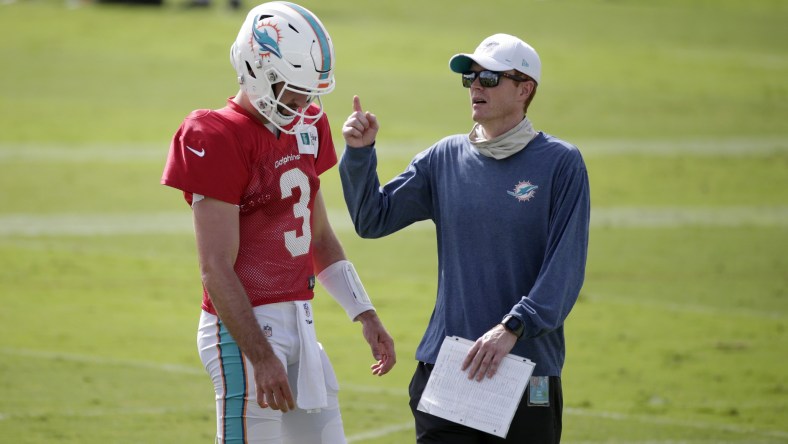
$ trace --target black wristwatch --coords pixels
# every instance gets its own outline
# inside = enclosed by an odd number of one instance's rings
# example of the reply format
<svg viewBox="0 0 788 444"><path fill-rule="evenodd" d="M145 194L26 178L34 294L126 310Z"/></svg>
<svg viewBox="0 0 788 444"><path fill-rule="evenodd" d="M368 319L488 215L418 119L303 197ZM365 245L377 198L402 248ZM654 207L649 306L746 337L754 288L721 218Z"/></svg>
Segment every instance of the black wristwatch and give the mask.
<svg viewBox="0 0 788 444"><path fill-rule="evenodd" d="M522 321L516 317L512 315L506 315L503 319L501 323L506 329L514 334L519 339L521 338L524 332L524 325Z"/></svg>

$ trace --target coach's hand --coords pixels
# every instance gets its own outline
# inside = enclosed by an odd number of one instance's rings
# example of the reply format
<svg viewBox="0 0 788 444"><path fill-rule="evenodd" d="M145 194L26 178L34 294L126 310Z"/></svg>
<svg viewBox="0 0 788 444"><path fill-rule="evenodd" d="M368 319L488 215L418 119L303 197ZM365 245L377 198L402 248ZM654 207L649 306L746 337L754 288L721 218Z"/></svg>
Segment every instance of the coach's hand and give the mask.
<svg viewBox="0 0 788 444"><path fill-rule="evenodd" d="M374 310L369 310L360 314L357 318L362 324L362 332L371 349L373 356L377 361L371 367L373 375L381 376L389 372L396 362L396 356L393 339L386 330L377 314Z"/></svg>
<svg viewBox="0 0 788 444"><path fill-rule="evenodd" d="M480 382L486 374L489 379L493 377L503 359L511 350L517 341L517 337L499 324L490 330L477 340L466 356L461 367L463 371L468 370L468 379L475 379Z"/></svg>
<svg viewBox="0 0 788 444"><path fill-rule="evenodd" d="M353 96L353 112L348 118L343 126L342 133L348 146L354 148L368 147L374 143L379 127L377 119L375 115L369 112L364 112L361 106L359 96Z"/></svg>

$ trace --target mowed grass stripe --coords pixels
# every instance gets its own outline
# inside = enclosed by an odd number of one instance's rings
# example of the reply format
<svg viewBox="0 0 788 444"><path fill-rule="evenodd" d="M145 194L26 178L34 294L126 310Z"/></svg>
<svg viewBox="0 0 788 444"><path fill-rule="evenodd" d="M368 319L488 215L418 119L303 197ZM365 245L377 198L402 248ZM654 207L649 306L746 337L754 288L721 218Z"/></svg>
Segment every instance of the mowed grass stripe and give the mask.
<svg viewBox="0 0 788 444"><path fill-rule="evenodd" d="M194 229L189 211L174 212L74 214L70 213L40 214L0 214L0 236L55 236L59 235L82 236L157 234L174 234L191 233ZM591 227L632 228L728 227L788 227L788 206L736 206L732 207L697 208L687 207L620 207L592 209ZM348 231L354 229L346 212L334 209L328 213L335 230ZM406 229L433 230L433 225L429 222L422 222Z"/></svg>

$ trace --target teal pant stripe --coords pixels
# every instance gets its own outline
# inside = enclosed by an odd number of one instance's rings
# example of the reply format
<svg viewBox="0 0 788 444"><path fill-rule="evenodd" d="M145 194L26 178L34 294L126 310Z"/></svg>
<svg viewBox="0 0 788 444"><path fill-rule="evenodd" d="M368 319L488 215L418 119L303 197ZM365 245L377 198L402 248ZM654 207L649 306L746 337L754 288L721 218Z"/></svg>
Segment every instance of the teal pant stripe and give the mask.
<svg viewBox="0 0 788 444"><path fill-rule="evenodd" d="M245 429L244 425L246 389L246 378L241 351L223 323L219 321L219 355L221 363L225 389L224 404L224 443L230 444L235 443L241 444L245 443Z"/></svg>

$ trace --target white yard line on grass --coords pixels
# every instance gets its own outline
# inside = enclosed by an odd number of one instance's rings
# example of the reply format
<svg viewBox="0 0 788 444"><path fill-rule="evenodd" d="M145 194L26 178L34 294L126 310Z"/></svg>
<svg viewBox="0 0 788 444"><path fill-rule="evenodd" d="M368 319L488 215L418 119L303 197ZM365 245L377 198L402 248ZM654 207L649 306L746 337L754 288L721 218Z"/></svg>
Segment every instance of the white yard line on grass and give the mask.
<svg viewBox="0 0 788 444"><path fill-rule="evenodd" d="M691 421L679 420L654 416L638 415L630 415L621 413L597 411L568 407L564 409L564 413L576 416L589 417L626 422L632 422L690 428L705 430L724 431L752 436L757 435L770 438L788 438L788 431L758 429L753 427L728 424L709 423L700 421Z"/></svg>
<svg viewBox="0 0 788 444"><path fill-rule="evenodd" d="M585 157L627 155L632 154L662 156L673 156L682 155L736 157L759 156L788 152L788 137L776 135L761 137L749 137L739 136L720 138L689 137L673 139L579 139L569 141L576 144ZM159 162L163 165L169 149L169 140L159 143L125 143L121 142L97 143L70 146L51 143L16 143L0 142L0 161L37 162L58 162L73 163L96 162L119 163L130 161L144 161ZM378 155L382 158L394 158L406 161L427 148L436 141L418 142L387 142L383 140L378 145ZM344 148L341 144L335 147L340 156Z"/></svg>
<svg viewBox="0 0 788 444"><path fill-rule="evenodd" d="M700 421L688 421L662 417L609 412L567 407L563 413L572 416L589 417L615 421L683 427L705 430L725 431L738 434L768 438L788 439L788 431L759 429L751 426L711 423ZM0 354L52 360L61 360L103 365L115 365L193 375L204 375L204 371L198 368L174 364L166 364L142 361L107 358L88 355L14 348L0 348ZM143 414L177 412L181 409L159 408L142 408L136 409L75 412L28 413L20 412L12 414L0 412L0 421L12 419L51 415L84 416L97 416L119 414ZM410 429L412 422L384 426L376 429L349 436L349 442L357 442L382 437ZM345 390L371 393L380 392L380 388L349 384L344 386ZM385 389L387 393L392 389Z"/></svg>
<svg viewBox="0 0 788 444"><path fill-rule="evenodd" d="M382 395L397 396L407 398L408 394L407 388L392 388L377 386L369 386L350 383L341 383L341 390L346 390L358 393L364 393Z"/></svg>
<svg viewBox="0 0 788 444"><path fill-rule="evenodd" d="M788 206L729 206L725 207L612 207L591 208L591 223L593 227L638 228L671 228L695 226L710 227L736 227L743 226L766 227L788 227Z"/></svg>
<svg viewBox="0 0 788 444"><path fill-rule="evenodd" d="M396 433L408 430L414 430L414 425L412 421L404 423L390 425L352 435L346 437L348 443L355 443L383 437Z"/></svg>
<svg viewBox="0 0 788 444"><path fill-rule="evenodd" d="M0 215L0 235L45 236L59 235L78 236L124 235L147 234L172 234L193 232L191 213L187 210L182 212L121 213L116 214L104 213L95 213L73 214L66 213L44 214L10 214Z"/></svg>
<svg viewBox="0 0 788 444"><path fill-rule="evenodd" d="M788 152L788 138L776 136L774 137L742 137L720 138L691 138L655 140L637 139L628 140L616 139L610 139L606 140L598 139L579 140L575 142L585 157L636 154L654 156L679 156L683 155L698 156L737 157L760 156Z"/></svg>
<svg viewBox="0 0 788 444"><path fill-rule="evenodd" d="M677 440L625 440L605 439L596 441L590 440L575 441L562 439L563 444L775 444L774 439L769 439L753 440L749 437L744 437L739 440L727 440L709 439L687 440L683 439Z"/></svg>
<svg viewBox="0 0 788 444"><path fill-rule="evenodd" d="M168 143L163 143L159 145L151 144L126 144L122 143L89 145L85 146L65 146L53 144L16 144L0 143L0 161L6 162L46 162L69 163L122 163L131 161L160 162L163 167L168 151Z"/></svg>
<svg viewBox="0 0 788 444"><path fill-rule="evenodd" d="M0 347L0 354L53 361L61 361L100 365L142 369L187 375L196 375L202 377L207 377L205 370L197 366L192 366L164 363L160 363L149 361L111 358L93 355L21 348ZM341 384L342 390L362 393L377 394L382 394L407 397L407 389L402 390L384 387L352 384Z"/></svg>
<svg viewBox="0 0 788 444"><path fill-rule="evenodd" d="M39 359L57 361L77 362L81 363L103 365L116 366L161 371L169 373L206 376L205 370L201 368L175 364L158 363L147 361L110 358L92 355L79 354L40 350L17 348L0 348L0 354Z"/></svg>
<svg viewBox="0 0 788 444"><path fill-rule="evenodd" d="M35 411L0 414L0 421L19 419L45 419L51 417L66 417L83 418L111 416L152 415L157 415L177 413L202 412L208 413L213 411L215 407L212 405L207 405L203 407L150 407L128 408L111 408L76 410L59 409L51 411Z"/></svg>
<svg viewBox="0 0 788 444"><path fill-rule="evenodd" d="M0 214L0 236L88 236L192 233L193 228L190 211L129 213L87 213L81 214L65 213L43 214ZM688 207L604 207L591 209L591 227L630 228L673 228L697 226L702 227L788 227L788 206L735 206L702 208ZM329 210L329 217L335 229L345 231L353 230L351 220L344 210ZM406 229L434 230L434 225L428 221L418 223Z"/></svg>
<svg viewBox="0 0 788 444"><path fill-rule="evenodd" d="M659 140L637 139L574 139L569 141L577 146L585 158L608 156L635 155L658 156L690 156L739 157L762 156L788 153L788 137L782 136L770 136L767 137L691 138L665 139ZM426 143L404 143L400 142L388 143L382 141L376 144L376 151L380 159L395 159L406 162L420 152L429 148L432 142ZM343 147L338 147L338 152L342 151Z"/></svg>
<svg viewBox="0 0 788 444"><path fill-rule="evenodd" d="M641 307L646 307L682 313L690 313L716 317L721 316L753 318L767 320L780 320L785 319L786 313L780 311L774 310L767 311L763 310L756 310L739 307L719 307L686 303L669 302L662 300L655 300L643 299L613 294L601 294L593 292L588 292L583 295L592 301L598 301L621 305Z"/></svg>

